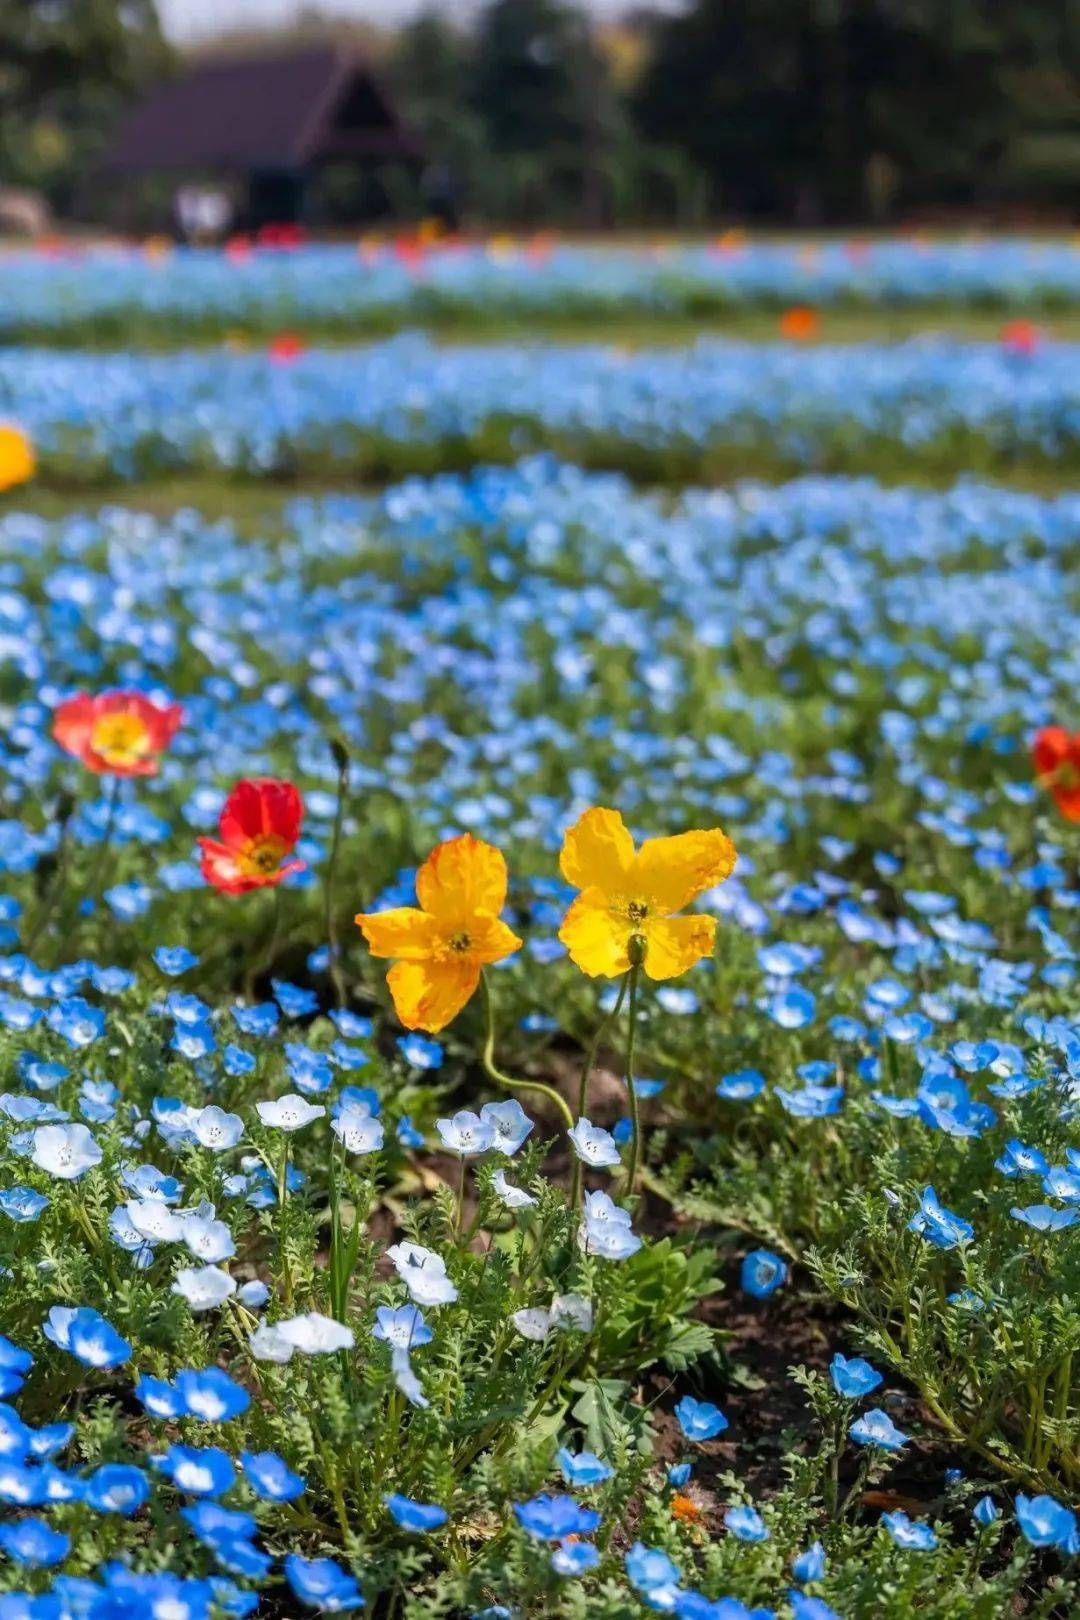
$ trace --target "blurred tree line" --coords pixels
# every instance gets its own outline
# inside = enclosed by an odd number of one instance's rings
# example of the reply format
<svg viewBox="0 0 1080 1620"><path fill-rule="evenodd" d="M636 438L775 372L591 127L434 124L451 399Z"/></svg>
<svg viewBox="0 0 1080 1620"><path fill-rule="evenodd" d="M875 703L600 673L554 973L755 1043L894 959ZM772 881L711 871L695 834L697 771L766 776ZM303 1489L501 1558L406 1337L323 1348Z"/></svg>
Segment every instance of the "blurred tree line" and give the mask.
<svg viewBox="0 0 1080 1620"><path fill-rule="evenodd" d="M917 210L1073 210L1080 182L1080 0L691 0L674 16L638 11L617 28L601 29L568 0L488 0L467 33L433 10L400 33L391 66L402 104L432 151L456 175L472 210L494 219L576 216L591 224L752 217L808 224L887 219Z"/></svg>
<svg viewBox="0 0 1080 1620"><path fill-rule="evenodd" d="M453 22L445 4L384 38L378 64L429 155L424 173L388 174L384 186L397 214L414 217L432 206L477 220L518 224L693 224L742 217L807 224L881 220L928 211L1073 210L1080 178L1080 0L684 0L681 11L661 14L644 5L617 25L601 25L581 0L484 0L467 26ZM37 186L63 207L88 173L120 110L175 60L162 36L153 0L0 0L0 183ZM309 11L297 24L296 38L351 36L341 20Z"/></svg>

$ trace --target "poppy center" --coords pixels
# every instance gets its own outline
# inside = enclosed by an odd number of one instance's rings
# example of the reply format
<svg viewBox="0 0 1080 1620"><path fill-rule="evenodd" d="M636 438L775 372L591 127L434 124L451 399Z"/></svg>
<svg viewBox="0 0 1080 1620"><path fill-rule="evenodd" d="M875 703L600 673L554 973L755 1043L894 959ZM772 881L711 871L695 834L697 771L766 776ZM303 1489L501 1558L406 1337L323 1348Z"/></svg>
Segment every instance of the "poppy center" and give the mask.
<svg viewBox="0 0 1080 1620"><path fill-rule="evenodd" d="M252 876L265 876L277 871L286 849L284 841L273 835L266 835L252 841L248 848L239 859L238 863L243 871Z"/></svg>
<svg viewBox="0 0 1080 1620"><path fill-rule="evenodd" d="M104 715L96 721L91 734L91 746L94 752L110 765L126 765L137 761L151 751L146 726L136 715L123 713Z"/></svg>
<svg viewBox="0 0 1080 1620"><path fill-rule="evenodd" d="M646 920L649 910L648 906L645 902L634 900L627 904L627 915L632 925L637 926Z"/></svg>
<svg viewBox="0 0 1080 1620"><path fill-rule="evenodd" d="M452 952L459 954L463 953L469 950L471 943L470 937L467 932L460 931L451 936L449 943L449 947Z"/></svg>

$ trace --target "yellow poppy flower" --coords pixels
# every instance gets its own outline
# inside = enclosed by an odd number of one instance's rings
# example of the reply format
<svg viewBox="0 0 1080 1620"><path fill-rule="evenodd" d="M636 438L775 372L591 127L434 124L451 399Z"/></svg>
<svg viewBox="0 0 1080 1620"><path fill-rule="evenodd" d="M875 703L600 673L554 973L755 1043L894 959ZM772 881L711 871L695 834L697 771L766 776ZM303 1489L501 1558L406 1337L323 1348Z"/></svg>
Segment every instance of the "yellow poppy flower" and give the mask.
<svg viewBox="0 0 1080 1620"><path fill-rule="evenodd" d="M0 492L30 480L35 471L35 460L33 448L29 439L23 430L12 424L0 423Z"/></svg>
<svg viewBox="0 0 1080 1620"><path fill-rule="evenodd" d="M737 861L734 845L720 828L646 840L638 852L619 812L596 807L585 812L565 836L560 862L563 877L582 891L569 908L558 935L576 965L589 976L619 977L632 966L631 940L641 941L633 953L651 979L666 980L681 974L712 951L716 924L713 918L698 915L674 916L702 893L729 877Z"/></svg>
<svg viewBox="0 0 1080 1620"><path fill-rule="evenodd" d="M420 868L415 882L419 908L402 907L355 917L374 956L396 959L386 978L400 1022L408 1028L436 1033L453 1020L477 989L482 966L499 961L519 949L523 943L500 918L508 889L505 857L492 846L467 834L439 844Z"/></svg>

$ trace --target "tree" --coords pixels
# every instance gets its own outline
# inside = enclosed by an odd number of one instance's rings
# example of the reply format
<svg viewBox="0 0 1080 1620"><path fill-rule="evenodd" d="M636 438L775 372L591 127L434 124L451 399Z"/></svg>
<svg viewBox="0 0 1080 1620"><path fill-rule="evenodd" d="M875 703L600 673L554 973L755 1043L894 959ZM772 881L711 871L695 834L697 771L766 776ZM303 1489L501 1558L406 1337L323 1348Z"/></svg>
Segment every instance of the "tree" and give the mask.
<svg viewBox="0 0 1080 1620"><path fill-rule="evenodd" d="M42 186L58 201L67 198L78 175L90 168L119 114L146 83L166 71L171 60L153 0L0 0L0 181Z"/></svg>

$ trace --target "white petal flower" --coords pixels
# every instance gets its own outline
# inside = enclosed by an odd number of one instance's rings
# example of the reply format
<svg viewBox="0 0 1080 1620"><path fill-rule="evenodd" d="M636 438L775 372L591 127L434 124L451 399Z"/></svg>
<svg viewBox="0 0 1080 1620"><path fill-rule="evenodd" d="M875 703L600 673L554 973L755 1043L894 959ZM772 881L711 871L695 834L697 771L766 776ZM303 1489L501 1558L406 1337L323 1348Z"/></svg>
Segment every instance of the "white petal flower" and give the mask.
<svg viewBox="0 0 1080 1620"><path fill-rule="evenodd" d="M252 1355L257 1359L283 1365L290 1361L294 1352L294 1346L280 1333L278 1325L270 1325L262 1323L250 1338L249 1345Z"/></svg>
<svg viewBox="0 0 1080 1620"><path fill-rule="evenodd" d="M213 1308L221 1304L236 1291L236 1282L228 1273L213 1265L208 1265L201 1268L185 1268L178 1271L171 1291L184 1297L193 1311L198 1312Z"/></svg>
<svg viewBox="0 0 1080 1620"><path fill-rule="evenodd" d="M552 1324L550 1312L541 1308L521 1309L514 1313L511 1319L518 1331L524 1338L536 1342L542 1342L549 1334Z"/></svg>
<svg viewBox="0 0 1080 1620"><path fill-rule="evenodd" d="M524 1190L508 1182L504 1171L500 1169L492 1178L492 1188L509 1209L518 1209L537 1206L538 1200Z"/></svg>
<svg viewBox="0 0 1080 1620"><path fill-rule="evenodd" d="M255 1106L260 1119L266 1127L291 1133L324 1116L326 1111L323 1106L310 1104L301 1094L292 1093L270 1101L259 1101Z"/></svg>
<svg viewBox="0 0 1080 1620"><path fill-rule="evenodd" d="M384 1146L384 1127L381 1120L355 1111L347 1111L332 1121L331 1128L341 1141L348 1153L362 1155L377 1151Z"/></svg>
<svg viewBox="0 0 1080 1620"><path fill-rule="evenodd" d="M273 1324L279 1335L295 1349L305 1354L329 1353L353 1347L355 1341L352 1330L335 1319L316 1312L311 1312Z"/></svg>
<svg viewBox="0 0 1080 1620"><path fill-rule="evenodd" d="M591 1301L577 1294L554 1295L551 1307L552 1325L580 1331L586 1333L591 1331L593 1323L593 1309Z"/></svg>

